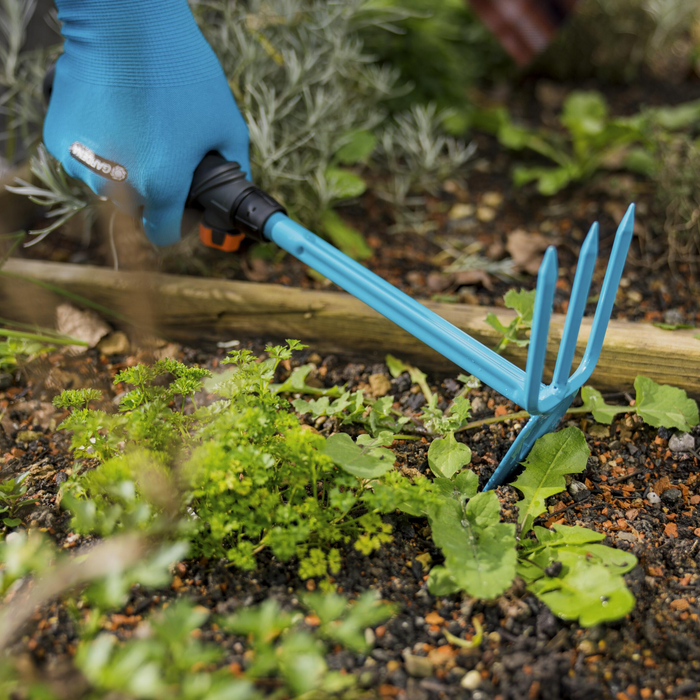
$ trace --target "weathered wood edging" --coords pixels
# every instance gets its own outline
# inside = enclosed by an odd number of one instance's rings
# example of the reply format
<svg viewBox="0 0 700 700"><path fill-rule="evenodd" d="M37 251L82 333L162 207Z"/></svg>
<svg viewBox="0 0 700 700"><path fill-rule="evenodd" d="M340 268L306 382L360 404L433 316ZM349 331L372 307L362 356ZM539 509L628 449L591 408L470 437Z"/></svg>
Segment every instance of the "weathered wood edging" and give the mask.
<svg viewBox="0 0 700 700"><path fill-rule="evenodd" d="M187 342L249 338L277 339L297 338L322 353L381 358L388 352L431 370L446 374L457 372L454 365L350 295L338 292L305 290L275 285L138 272L119 272L99 267L10 259L3 269L12 276L0 275L0 316L47 326L55 325L55 307L66 299L14 276L21 275L76 293L133 319L137 324L175 340ZM681 387L695 395L700 395L700 341L692 336L698 331L665 331L648 324L612 321L598 366L590 384L601 389L630 390L637 374L644 374L659 382ZM484 320L490 310L504 320L512 317L508 310L486 307L426 302L426 306L492 348L499 337ZM554 315L550 334L548 371L552 370L564 322L563 315ZM524 367L526 351L510 345L505 355ZM579 359L591 328L591 318L584 320L577 349Z"/></svg>

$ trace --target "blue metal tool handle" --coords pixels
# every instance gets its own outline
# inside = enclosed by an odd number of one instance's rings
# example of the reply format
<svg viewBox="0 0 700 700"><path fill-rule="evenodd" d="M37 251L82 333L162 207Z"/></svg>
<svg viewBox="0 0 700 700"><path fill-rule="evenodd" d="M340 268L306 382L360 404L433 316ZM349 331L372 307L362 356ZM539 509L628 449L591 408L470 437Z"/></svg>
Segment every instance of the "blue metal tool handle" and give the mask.
<svg viewBox="0 0 700 700"><path fill-rule="evenodd" d="M264 237L323 275L471 374L475 374L487 384L517 403L522 403L525 373L517 367L320 238L286 216L282 207L269 196L246 180L235 163L228 163L218 156L208 155L196 172L190 194L191 199L205 210L205 220L221 229L234 227L260 240Z"/></svg>

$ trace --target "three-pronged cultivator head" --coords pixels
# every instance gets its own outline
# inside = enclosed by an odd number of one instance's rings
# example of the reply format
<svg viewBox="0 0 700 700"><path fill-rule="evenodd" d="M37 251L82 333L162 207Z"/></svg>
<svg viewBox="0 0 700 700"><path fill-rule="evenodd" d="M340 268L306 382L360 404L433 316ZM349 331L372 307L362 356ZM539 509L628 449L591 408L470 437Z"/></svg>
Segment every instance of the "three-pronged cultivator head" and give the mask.
<svg viewBox="0 0 700 700"><path fill-rule="evenodd" d="M531 417L493 474L486 487L490 489L504 482L531 449L537 439L553 429L565 413L579 390L592 374L600 355L634 229L634 205L630 205L618 228L588 340L582 359L577 369L571 373L575 351L597 257L599 228L597 222L592 226L582 247L573 285L565 323L551 383L547 385L542 383L550 321L558 272L556 248L550 247L546 252L538 275L536 299L524 383L508 397L529 411Z"/></svg>

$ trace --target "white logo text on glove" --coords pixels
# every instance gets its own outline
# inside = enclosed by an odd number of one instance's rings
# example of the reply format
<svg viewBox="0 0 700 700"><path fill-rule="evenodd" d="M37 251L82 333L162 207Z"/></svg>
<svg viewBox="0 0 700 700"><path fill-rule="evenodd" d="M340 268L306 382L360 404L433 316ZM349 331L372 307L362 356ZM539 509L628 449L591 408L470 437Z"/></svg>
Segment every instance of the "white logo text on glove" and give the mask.
<svg viewBox="0 0 700 700"><path fill-rule="evenodd" d="M70 148L70 153L72 157L99 175L117 182L122 182L127 179L128 174L126 168L116 163L97 156L92 150L78 142L74 142Z"/></svg>

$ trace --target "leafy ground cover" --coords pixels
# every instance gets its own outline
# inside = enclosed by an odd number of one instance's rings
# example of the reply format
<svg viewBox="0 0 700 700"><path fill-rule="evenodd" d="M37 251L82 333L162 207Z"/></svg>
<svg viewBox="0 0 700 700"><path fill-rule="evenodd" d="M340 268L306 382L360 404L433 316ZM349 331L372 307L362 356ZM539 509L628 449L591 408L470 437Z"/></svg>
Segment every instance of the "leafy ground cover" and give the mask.
<svg viewBox="0 0 700 700"><path fill-rule="evenodd" d="M521 423L502 417L517 408L462 377L438 382L391 357L386 364L350 365L308 351L294 356L282 348L259 364L245 350L232 355L239 372L231 375L225 354L168 347L167 354L226 374L220 389L200 372L149 354L103 357L97 351L71 361L59 353L41 358L30 370L29 381L4 391L2 485L26 473L17 486L34 500L8 526L3 556L19 550L24 527L41 532L65 554L90 544L99 554L99 537L147 533L152 547L149 566L42 607L13 644L23 662L14 673L100 695L110 691L133 694L135 672L150 691L141 697L160 697L174 680L189 676L187 697L214 697L220 687L232 697L261 692L278 696L318 693L408 697L693 697L700 654L691 631L697 626L696 584L700 525L694 508L698 501L696 426L688 436L652 426L639 408L651 392L669 392L639 382L637 397L585 395L575 406L563 429L539 444L531 465L512 486L476 496L477 481L483 485ZM29 559L10 558L2 585L12 601L25 593L20 583L28 570L41 570L47 555L38 543ZM167 494L184 489L190 496L191 519L183 531ZM233 468L225 489L238 499L219 502L221 481L210 470L220 462L213 456L225 453ZM285 491L291 505L286 514L254 497L246 476L263 480L258 489L267 499ZM268 425L258 419L288 397L299 416L278 410ZM368 587L393 606L390 610L368 600L349 607ZM57 375L75 389L51 404ZM671 401L690 424L697 423L697 407ZM654 400L657 424L674 419L664 401ZM466 545L480 553L470 561L483 569L471 574L463 562ZM327 497L335 505L333 516L309 509ZM239 530L217 512L239 508ZM263 473L250 471L268 453L272 465ZM377 521L345 523L375 510ZM188 465L177 472L183 480L166 478L173 464ZM177 541L190 541L190 555L174 547ZM254 443L243 438L249 430L262 431ZM291 474L302 475L297 499ZM321 521L316 539L308 526ZM73 435L57 428L62 419ZM273 380L276 393L262 387ZM278 533L263 541L262 531Z"/></svg>

